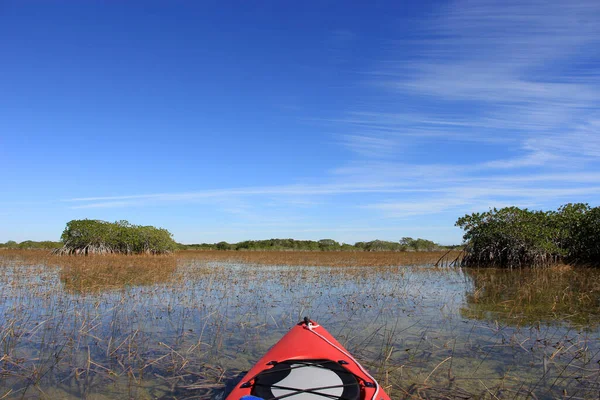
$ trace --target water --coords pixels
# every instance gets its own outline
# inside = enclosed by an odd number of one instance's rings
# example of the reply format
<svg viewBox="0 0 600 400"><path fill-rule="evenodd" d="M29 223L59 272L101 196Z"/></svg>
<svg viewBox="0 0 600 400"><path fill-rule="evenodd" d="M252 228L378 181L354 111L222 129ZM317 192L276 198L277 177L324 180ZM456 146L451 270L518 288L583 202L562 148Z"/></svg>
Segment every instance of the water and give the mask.
<svg viewBox="0 0 600 400"><path fill-rule="evenodd" d="M591 270L526 271L455 270L426 267L301 267L208 263L189 258L159 273L144 274L143 269L122 275L126 278L82 277L80 272L42 265L14 265L4 260L0 275L0 397L19 398L224 398L232 386L289 328L307 314L325 327L376 376L394 399L413 396L450 398L598 398L600 394L600 272Z"/></svg>

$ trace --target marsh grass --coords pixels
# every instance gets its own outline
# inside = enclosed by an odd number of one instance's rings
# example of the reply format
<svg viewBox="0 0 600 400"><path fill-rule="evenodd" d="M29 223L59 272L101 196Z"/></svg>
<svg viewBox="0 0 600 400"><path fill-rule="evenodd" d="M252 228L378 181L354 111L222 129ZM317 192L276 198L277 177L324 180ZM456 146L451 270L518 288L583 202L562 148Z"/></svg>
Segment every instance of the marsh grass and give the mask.
<svg viewBox="0 0 600 400"><path fill-rule="evenodd" d="M60 278L66 290L82 293L98 291L114 290L129 286L147 286L162 283L170 279L175 271L177 261L172 257L161 256L151 257L135 256L124 258L112 255L104 257L94 257L86 259L71 260L62 266L60 272Z"/></svg>
<svg viewBox="0 0 600 400"><path fill-rule="evenodd" d="M511 278L480 271L431 267L442 254L404 253L180 252L171 257L137 256L55 257L41 251L0 251L0 398L223 398L241 375L305 314L318 320L373 372L393 398L596 398L600 389L598 367L600 345L597 326L565 317L573 311L595 319L599 313L593 302L598 275L566 269L545 275L540 271ZM565 305L582 300L575 308L547 314L542 307L553 307L547 299L560 299Z"/></svg>
<svg viewBox="0 0 600 400"><path fill-rule="evenodd" d="M549 324L564 324L568 322L576 326L585 327L593 330L598 326L600 315L589 310L600 310L600 275L596 269L574 268L567 266L544 269L529 269L509 271L498 269L480 269L466 270L473 283L473 290L467 294L464 315L470 318L487 319L493 318L504 323L515 325L535 325L540 323Z"/></svg>
<svg viewBox="0 0 600 400"><path fill-rule="evenodd" d="M72 266L87 264L100 265L108 261L116 265L127 263L138 265L144 265L150 262L156 265L161 260L184 260L226 262L237 262L241 264L256 265L320 266L344 267L363 266L433 265L443 257L450 260L459 255L461 251L443 251L419 252L409 251L403 252L329 251L211 251L186 250L179 251L171 255L123 255L117 254L57 257L46 250L34 250L0 249L0 255L5 262L48 265Z"/></svg>
<svg viewBox="0 0 600 400"><path fill-rule="evenodd" d="M355 252L345 251L262 251L201 251L185 250L177 253L177 257L227 262L237 262L245 264L303 266L323 266L342 267L365 266L375 267L419 265L433 265L445 256L449 259L459 255L460 251L442 251L420 252L409 251L403 252L373 252L359 251Z"/></svg>

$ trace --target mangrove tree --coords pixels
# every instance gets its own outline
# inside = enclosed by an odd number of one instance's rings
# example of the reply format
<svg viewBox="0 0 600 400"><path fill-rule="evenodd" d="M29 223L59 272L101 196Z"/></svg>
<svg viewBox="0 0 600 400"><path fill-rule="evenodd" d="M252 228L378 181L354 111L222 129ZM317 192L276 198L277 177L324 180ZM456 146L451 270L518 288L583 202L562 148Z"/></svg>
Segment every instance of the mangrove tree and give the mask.
<svg viewBox="0 0 600 400"><path fill-rule="evenodd" d="M119 221L112 223L104 221L83 219L85 220L73 220L67 223L66 227L62 234L61 239L63 246L54 252L58 254L109 254L113 253L126 254L163 254L170 253L176 249L177 245L170 232L165 229L148 226L133 225L126 221Z"/></svg>

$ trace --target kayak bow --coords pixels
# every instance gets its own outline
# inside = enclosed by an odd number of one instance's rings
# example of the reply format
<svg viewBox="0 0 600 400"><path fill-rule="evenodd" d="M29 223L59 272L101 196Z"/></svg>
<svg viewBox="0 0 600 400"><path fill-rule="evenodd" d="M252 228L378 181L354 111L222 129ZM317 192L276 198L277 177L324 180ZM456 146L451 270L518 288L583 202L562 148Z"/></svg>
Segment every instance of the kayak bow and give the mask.
<svg viewBox="0 0 600 400"><path fill-rule="evenodd" d="M226 400L254 399L275 400L281 399L298 400L322 400L326 399L349 400L391 400L373 377L357 362L341 344L322 327L306 318L295 326L260 359L228 396Z"/></svg>

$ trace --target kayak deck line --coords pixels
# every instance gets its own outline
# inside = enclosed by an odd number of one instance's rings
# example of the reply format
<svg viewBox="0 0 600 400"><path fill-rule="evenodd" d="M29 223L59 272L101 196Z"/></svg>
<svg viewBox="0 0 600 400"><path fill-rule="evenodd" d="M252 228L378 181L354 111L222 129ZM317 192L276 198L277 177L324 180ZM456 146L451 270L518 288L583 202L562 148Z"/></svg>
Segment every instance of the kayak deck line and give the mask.
<svg viewBox="0 0 600 400"><path fill-rule="evenodd" d="M329 344L348 357L357 365L364 374L372 380L372 382L365 382L365 386L370 387L369 384L373 385L376 389L375 393L373 394L372 399L376 398L379 391L379 386L377 382L350 354L344 349L340 346L337 346L326 338L314 330L321 326L317 325L313 326L313 323L306 316L303 321L306 329L307 329L318 336Z"/></svg>
<svg viewBox="0 0 600 400"><path fill-rule="evenodd" d="M258 361L225 400L277 400L281 399L298 400L326 399L339 400L391 400L365 368L328 332L306 316L303 321L297 324Z"/></svg>

